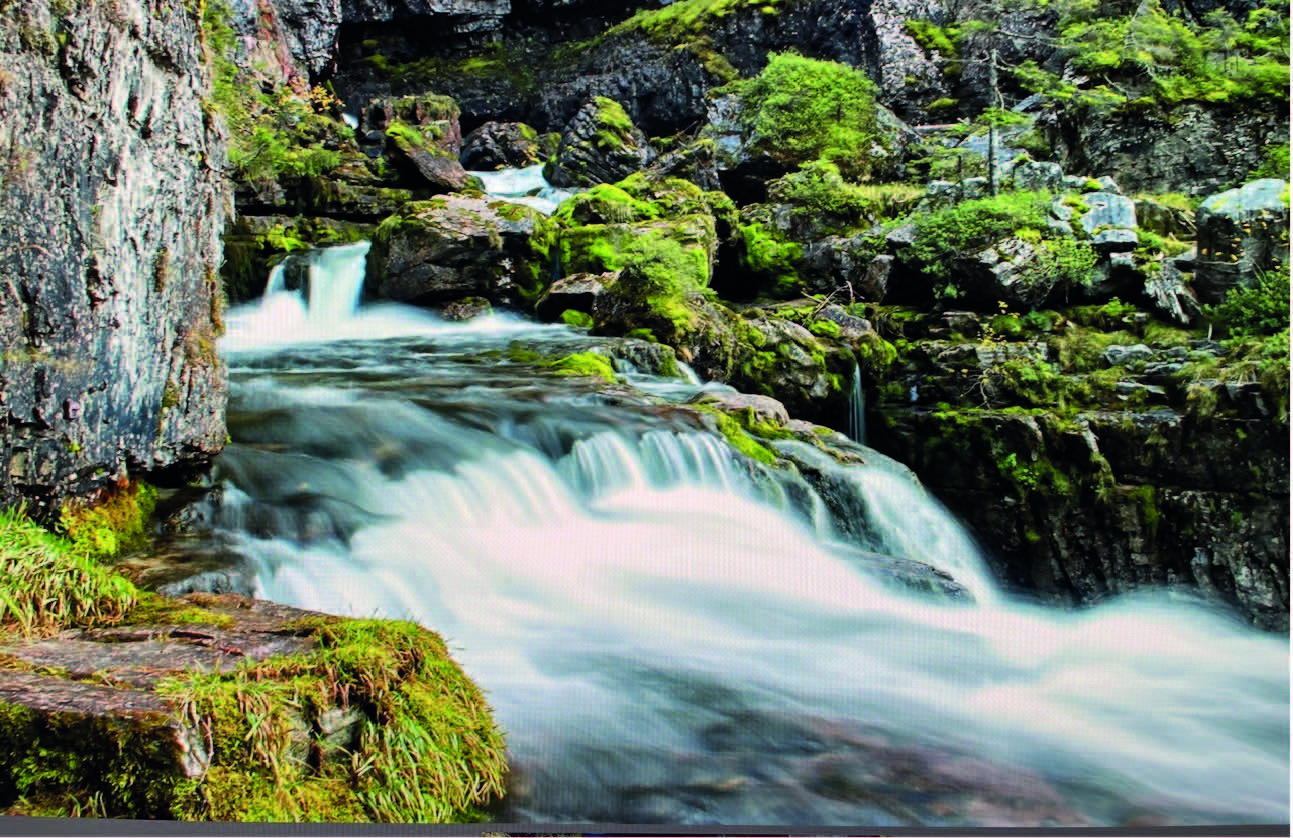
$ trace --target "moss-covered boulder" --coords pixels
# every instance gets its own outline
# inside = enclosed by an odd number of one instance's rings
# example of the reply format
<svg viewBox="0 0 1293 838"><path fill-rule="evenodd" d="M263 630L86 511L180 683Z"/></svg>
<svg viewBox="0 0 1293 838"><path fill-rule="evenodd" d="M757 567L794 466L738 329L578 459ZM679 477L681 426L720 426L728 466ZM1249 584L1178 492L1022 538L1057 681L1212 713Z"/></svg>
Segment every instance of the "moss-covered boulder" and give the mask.
<svg viewBox="0 0 1293 838"><path fill-rule="evenodd" d="M543 162L556 152L555 135L541 135L527 124L515 122L496 122L490 121L474 130L463 139L459 160L466 169L478 171L490 171L504 167L520 168Z"/></svg>
<svg viewBox="0 0 1293 838"><path fill-rule="evenodd" d="M481 694L450 659L440 637L411 623L341 619L243 598L192 595L185 601L150 600L118 627L70 631L52 639L11 642L0 650L6 665L0 672L1 803L8 813L230 821L333 821L440 822L478 819L490 799L501 794L505 765L502 740Z"/></svg>
<svg viewBox="0 0 1293 838"><path fill-rule="evenodd" d="M545 170L545 176L553 185L565 187L591 186L600 183L613 183L644 169L651 160L652 152L645 135L635 126L620 104L609 98L598 96L581 108L563 131L557 152Z"/></svg>
<svg viewBox="0 0 1293 838"><path fill-rule="evenodd" d="M481 818L482 808L501 793L506 769L503 742L480 692L451 659L438 635L408 622L343 619L236 596L195 595L174 600L143 592L93 557L114 554L139 523L149 492L139 488L92 507L69 509L63 519L69 538L56 537L16 511L0 511L0 807L8 815L81 816L231 821L461 821Z"/></svg>
<svg viewBox="0 0 1293 838"><path fill-rule="evenodd" d="M372 297L431 306L464 296L481 296L493 302L523 303L537 296L550 275L554 229L552 222L537 210L519 204L454 195L408 204L378 227L370 251L365 293Z"/></svg>
<svg viewBox="0 0 1293 838"><path fill-rule="evenodd" d="M361 124L367 133L378 132L385 137L384 156L402 176L400 185L415 188L426 188L438 193L459 191L474 185L478 187L458 160L462 144L458 105L449 97L430 95L374 100L361 115Z"/></svg>

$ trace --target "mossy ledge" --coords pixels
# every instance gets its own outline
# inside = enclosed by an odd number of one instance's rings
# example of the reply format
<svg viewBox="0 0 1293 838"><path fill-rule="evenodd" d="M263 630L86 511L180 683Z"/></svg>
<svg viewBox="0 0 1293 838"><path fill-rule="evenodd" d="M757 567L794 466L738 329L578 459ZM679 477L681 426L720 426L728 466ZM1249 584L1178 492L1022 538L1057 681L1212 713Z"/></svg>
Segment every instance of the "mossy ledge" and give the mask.
<svg viewBox="0 0 1293 838"><path fill-rule="evenodd" d="M0 636L0 814L39 816L83 816L225 821L463 822L484 819L486 806L502 794L506 768L504 742L481 692L452 660L441 637L411 622L345 619L235 596L197 595L173 601L145 593L106 569L88 566L86 555L15 513L0 513L0 567L8 596ZM27 594L35 602L57 601L64 606L36 619L20 600Z"/></svg>

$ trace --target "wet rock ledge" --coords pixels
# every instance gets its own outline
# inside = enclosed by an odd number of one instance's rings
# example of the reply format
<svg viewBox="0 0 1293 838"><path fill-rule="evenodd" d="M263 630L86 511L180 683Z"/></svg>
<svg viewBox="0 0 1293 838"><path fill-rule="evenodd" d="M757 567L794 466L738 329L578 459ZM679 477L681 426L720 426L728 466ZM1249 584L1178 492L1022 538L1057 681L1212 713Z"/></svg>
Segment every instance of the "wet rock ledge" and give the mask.
<svg viewBox="0 0 1293 838"><path fill-rule="evenodd" d="M67 629L45 638L11 639L0 646L0 808L6 815L60 815L229 821L332 821L439 822L480 819L485 805L501 794L505 767L503 740L478 689L449 658L444 642L434 633L408 622L344 619L232 595L192 594L177 600L141 593L135 607L117 625Z"/></svg>

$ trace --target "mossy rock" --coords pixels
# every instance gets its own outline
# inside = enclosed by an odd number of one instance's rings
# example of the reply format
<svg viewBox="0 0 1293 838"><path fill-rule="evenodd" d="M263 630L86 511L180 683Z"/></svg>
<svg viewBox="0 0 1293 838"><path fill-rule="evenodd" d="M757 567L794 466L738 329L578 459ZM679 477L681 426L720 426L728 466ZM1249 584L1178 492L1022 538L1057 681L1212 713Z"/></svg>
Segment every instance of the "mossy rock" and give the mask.
<svg viewBox="0 0 1293 838"><path fill-rule="evenodd" d="M481 296L493 302L528 303L538 297L551 275L551 251L555 237L555 226L544 214L530 207L502 201L451 195L409 204L378 226L370 252L366 292L375 297L428 306L467 296Z"/></svg>
<svg viewBox="0 0 1293 838"><path fill-rule="evenodd" d="M567 187L591 186L601 183L613 183L645 168L650 161L653 153L645 135L632 122L621 105L613 100L598 96L586 104L571 120L563 134L557 151L545 170L545 176L553 185Z"/></svg>
<svg viewBox="0 0 1293 838"><path fill-rule="evenodd" d="M443 641L434 633L407 622L342 619L244 598L190 595L181 606L147 605L144 624L63 633L57 640L12 642L4 647L6 667L0 670L0 802L8 813L224 821L339 821L440 822L480 819L483 806L503 792L504 744L479 690L449 658Z"/></svg>

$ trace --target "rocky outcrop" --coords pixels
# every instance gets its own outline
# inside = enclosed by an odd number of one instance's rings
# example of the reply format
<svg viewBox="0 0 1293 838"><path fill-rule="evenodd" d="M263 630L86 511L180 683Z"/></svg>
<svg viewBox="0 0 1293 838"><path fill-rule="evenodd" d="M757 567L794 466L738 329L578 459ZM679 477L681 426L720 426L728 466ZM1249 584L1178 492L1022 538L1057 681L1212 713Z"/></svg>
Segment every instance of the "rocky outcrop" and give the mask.
<svg viewBox="0 0 1293 838"><path fill-rule="evenodd" d="M1278 264L1287 264L1289 256L1289 181L1273 179L1261 179L1210 197L1201 203L1196 214L1197 248L1195 287L1203 302L1220 303L1233 287L1252 287L1259 273L1271 270Z"/></svg>
<svg viewBox="0 0 1293 838"><path fill-rule="evenodd" d="M3 156L0 210L0 331L5 349L0 374L0 501L8 505L23 496L42 506L135 473L198 467L221 449L224 438L224 369L214 350L222 325L219 233L228 210L228 191L220 174L225 152L221 131L203 113L210 80L202 57L198 21L183 2L122 0L108 6L23 3L0 19L0 152Z"/></svg>
<svg viewBox="0 0 1293 838"><path fill-rule="evenodd" d="M948 312L940 319L911 320L902 327L907 337L882 386L872 393L871 445L912 467L925 485L971 526L988 550L990 564L1007 586L1055 601L1082 604L1143 586L1169 585L1194 590L1232 606L1254 624L1272 630L1288 630L1288 441L1286 376L1244 384L1227 366L1247 363L1218 343L1202 340L1107 342L1102 328L1117 336L1140 327L1125 308L1110 307L1099 325L1074 308L1072 321L1057 313L1021 319ZM983 339L974 344L955 339L982 330Z"/></svg>
<svg viewBox="0 0 1293 838"><path fill-rule="evenodd" d="M467 296L483 296L491 302L519 302L523 292L535 293L549 272L548 251L552 236L550 221L537 210L517 204L453 195L408 204L378 228L369 255L369 271L365 287L367 295L381 299L429 305Z"/></svg>

